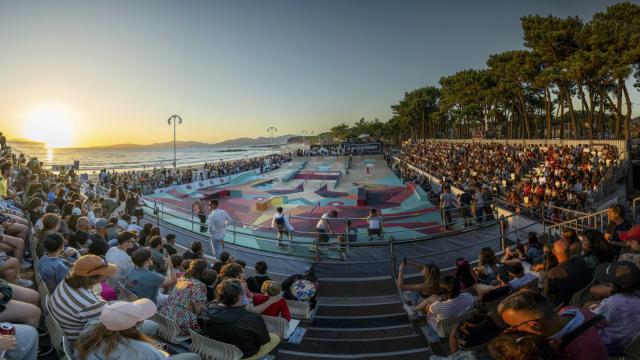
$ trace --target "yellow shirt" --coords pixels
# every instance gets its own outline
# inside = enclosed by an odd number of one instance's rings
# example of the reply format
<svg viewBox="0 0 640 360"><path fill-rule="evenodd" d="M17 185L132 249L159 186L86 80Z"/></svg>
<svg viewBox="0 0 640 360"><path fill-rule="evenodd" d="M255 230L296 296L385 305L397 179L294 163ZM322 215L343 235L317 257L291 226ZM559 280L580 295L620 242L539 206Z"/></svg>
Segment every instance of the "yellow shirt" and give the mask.
<svg viewBox="0 0 640 360"><path fill-rule="evenodd" d="M5 197L7 196L8 190L8 179L2 178L0 176L0 196Z"/></svg>

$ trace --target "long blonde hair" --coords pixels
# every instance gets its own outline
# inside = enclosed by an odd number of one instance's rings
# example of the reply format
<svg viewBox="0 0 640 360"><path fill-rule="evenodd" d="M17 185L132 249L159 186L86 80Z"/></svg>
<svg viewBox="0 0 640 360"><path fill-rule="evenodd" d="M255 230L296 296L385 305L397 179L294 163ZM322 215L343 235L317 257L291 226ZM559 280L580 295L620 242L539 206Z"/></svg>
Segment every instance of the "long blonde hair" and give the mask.
<svg viewBox="0 0 640 360"><path fill-rule="evenodd" d="M112 331L107 329L101 324L97 324L89 331L84 333L77 341L74 346L75 349L78 353L80 360L84 360L94 351L101 347L102 353L107 356L116 349L119 343L124 339L130 339L147 342L154 346L156 345L156 342L143 334L135 327L126 330L118 331Z"/></svg>

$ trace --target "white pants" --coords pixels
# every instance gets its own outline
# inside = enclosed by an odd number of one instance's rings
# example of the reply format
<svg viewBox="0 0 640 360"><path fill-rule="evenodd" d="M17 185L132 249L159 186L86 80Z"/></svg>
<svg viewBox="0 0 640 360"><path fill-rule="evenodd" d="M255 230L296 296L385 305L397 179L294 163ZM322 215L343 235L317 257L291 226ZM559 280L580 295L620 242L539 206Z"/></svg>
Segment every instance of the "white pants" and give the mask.
<svg viewBox="0 0 640 360"><path fill-rule="evenodd" d="M222 245L223 239L216 239L212 237L211 240L211 244L213 255L218 261L220 258L220 254L221 254L223 250L223 246Z"/></svg>

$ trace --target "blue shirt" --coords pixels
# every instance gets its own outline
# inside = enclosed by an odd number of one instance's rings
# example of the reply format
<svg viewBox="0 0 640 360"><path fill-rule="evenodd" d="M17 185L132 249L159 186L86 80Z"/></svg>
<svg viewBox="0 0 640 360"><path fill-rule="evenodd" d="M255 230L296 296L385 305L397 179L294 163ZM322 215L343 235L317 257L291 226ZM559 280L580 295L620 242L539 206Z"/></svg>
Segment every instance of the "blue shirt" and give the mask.
<svg viewBox="0 0 640 360"><path fill-rule="evenodd" d="M153 271L144 268L134 267L127 275L125 281L125 287L130 291L137 295L140 298L146 298L152 300L155 304L158 291L165 279L165 276Z"/></svg>
<svg viewBox="0 0 640 360"><path fill-rule="evenodd" d="M57 257L50 257L46 255L39 260L37 271L44 282L47 286L50 292L53 292L57 285L65 278L69 271L69 267L65 261L61 258Z"/></svg>

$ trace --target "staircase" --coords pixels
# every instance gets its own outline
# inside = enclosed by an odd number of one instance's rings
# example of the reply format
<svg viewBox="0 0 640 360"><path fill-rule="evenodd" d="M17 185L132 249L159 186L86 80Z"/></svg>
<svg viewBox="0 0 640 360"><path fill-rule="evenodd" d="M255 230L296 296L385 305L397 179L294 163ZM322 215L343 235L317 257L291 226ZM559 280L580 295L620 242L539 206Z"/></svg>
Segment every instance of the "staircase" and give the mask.
<svg viewBox="0 0 640 360"><path fill-rule="evenodd" d="M291 360L295 359L306 360L334 359L339 358L386 360L399 359L409 360L418 359L422 360L427 359L430 353L423 337L414 330L404 310L394 280L389 276L374 278L322 277L322 264L318 264L316 270L320 278L319 299L314 316L308 324L304 325L307 330L300 344L282 344L278 353L276 359Z"/></svg>

